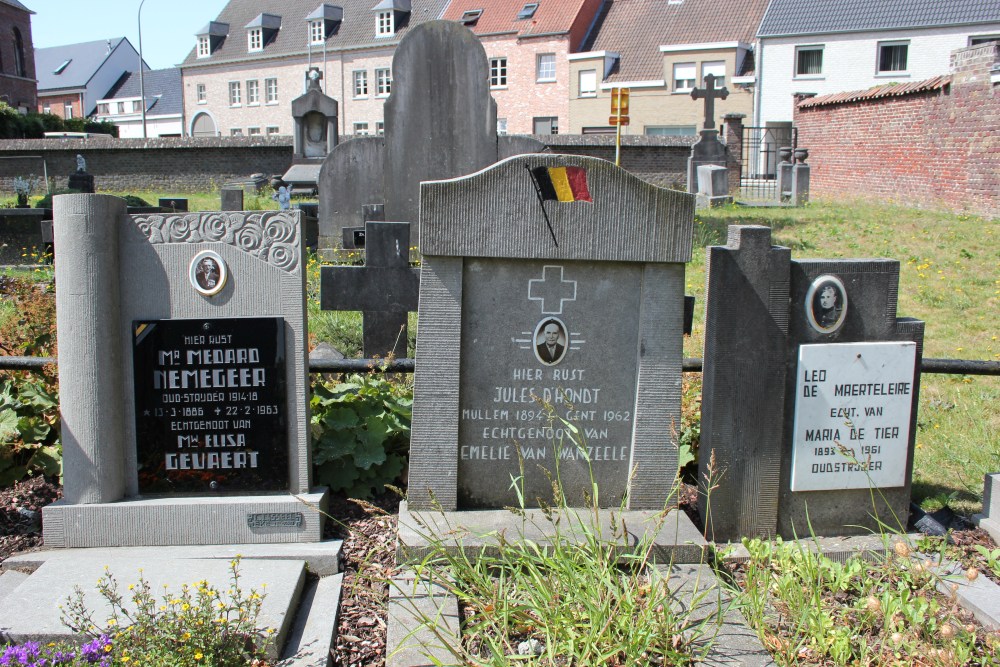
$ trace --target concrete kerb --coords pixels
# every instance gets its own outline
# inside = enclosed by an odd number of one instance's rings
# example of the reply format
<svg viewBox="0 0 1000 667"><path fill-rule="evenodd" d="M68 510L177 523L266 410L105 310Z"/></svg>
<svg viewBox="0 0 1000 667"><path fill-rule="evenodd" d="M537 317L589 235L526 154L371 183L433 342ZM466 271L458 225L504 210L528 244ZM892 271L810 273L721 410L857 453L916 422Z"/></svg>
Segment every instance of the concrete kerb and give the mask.
<svg viewBox="0 0 1000 667"><path fill-rule="evenodd" d="M343 575L338 574L317 579L308 580L300 600L299 609L284 649L278 667L327 667L331 662L331 651L335 648L336 630L339 620Z"/></svg>

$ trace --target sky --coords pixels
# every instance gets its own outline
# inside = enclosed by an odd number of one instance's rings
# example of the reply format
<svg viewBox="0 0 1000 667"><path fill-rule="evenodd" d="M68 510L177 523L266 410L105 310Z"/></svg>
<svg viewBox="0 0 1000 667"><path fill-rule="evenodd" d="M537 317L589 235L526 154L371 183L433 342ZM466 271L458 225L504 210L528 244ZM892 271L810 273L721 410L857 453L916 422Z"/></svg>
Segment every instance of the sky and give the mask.
<svg viewBox="0 0 1000 667"><path fill-rule="evenodd" d="M122 37L126 38L139 50L138 15L141 0L19 0L35 13L31 18L34 47L40 48ZM141 13L142 25L142 48L144 60L153 69L169 68L181 63L195 45L195 33L217 17L228 0L144 0Z"/></svg>

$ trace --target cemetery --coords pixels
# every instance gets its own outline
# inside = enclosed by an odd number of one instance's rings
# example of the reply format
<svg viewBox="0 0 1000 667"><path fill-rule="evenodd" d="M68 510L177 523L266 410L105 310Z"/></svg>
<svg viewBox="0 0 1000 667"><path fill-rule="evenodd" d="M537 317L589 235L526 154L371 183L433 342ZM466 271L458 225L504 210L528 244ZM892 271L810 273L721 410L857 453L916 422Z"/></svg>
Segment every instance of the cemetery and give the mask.
<svg viewBox="0 0 1000 667"><path fill-rule="evenodd" d="M133 207L77 161L72 193L52 196L51 255L41 262L9 256L0 278L0 402L0 664L75 664L354 665L997 664L1000 660L1000 462L997 220L899 205L810 199L807 154L784 156L775 203L751 208L730 202L726 149L715 128L713 79L691 94L705 103L705 122L687 160L684 188L664 188L597 156L553 152L531 137L498 136L484 49L460 24L430 21L410 31L398 49L393 92L386 105L386 135L337 141L335 104L314 84L295 106L295 157L283 181L244 174L209 192L184 194L154 183L130 191L159 206ZM455 85L428 97L435 76Z"/></svg>

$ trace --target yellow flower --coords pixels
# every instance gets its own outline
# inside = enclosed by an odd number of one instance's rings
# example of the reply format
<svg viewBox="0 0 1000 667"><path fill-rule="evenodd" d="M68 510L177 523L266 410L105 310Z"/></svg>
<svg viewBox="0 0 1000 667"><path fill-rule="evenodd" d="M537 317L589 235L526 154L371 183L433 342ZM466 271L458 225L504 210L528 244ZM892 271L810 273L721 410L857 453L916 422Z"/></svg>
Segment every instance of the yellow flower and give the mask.
<svg viewBox="0 0 1000 667"><path fill-rule="evenodd" d="M188 603L184 603L182 606L182 610L185 611L189 610L190 609L190 605Z"/></svg>
<svg viewBox="0 0 1000 667"><path fill-rule="evenodd" d="M196 660L200 660L204 657L202 652L199 651L195 653L194 657Z"/></svg>

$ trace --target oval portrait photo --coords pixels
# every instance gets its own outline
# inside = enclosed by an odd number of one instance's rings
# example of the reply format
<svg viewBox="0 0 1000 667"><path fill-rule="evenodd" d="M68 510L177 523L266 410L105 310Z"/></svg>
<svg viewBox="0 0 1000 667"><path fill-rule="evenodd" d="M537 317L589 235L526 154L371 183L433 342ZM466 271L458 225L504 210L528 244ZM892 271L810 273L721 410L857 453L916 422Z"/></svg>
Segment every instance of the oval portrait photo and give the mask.
<svg viewBox="0 0 1000 667"><path fill-rule="evenodd" d="M840 279L831 275L824 275L815 279L807 292L805 307L809 323L816 331L826 334L832 333L839 329L846 317L847 311L847 294L844 285Z"/></svg>
<svg viewBox="0 0 1000 667"><path fill-rule="evenodd" d="M563 322L557 318L548 317L541 320L536 326L534 331L535 351L536 358L543 364L551 366L559 363L565 355L568 341L567 330Z"/></svg>
<svg viewBox="0 0 1000 667"><path fill-rule="evenodd" d="M207 296L211 296L220 292L225 286L228 274L227 267L220 255L213 251L202 251L193 258L190 265L189 275L192 286L200 293Z"/></svg>

